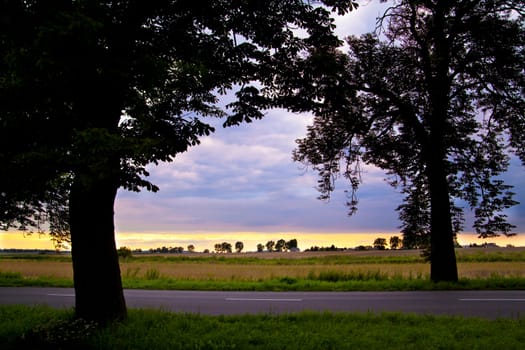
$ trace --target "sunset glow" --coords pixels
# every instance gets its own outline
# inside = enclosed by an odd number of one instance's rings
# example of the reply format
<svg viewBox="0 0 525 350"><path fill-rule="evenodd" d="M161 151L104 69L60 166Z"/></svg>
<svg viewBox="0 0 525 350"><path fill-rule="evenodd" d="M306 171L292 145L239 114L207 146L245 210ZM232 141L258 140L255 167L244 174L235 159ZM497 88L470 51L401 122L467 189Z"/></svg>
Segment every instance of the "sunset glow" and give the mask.
<svg viewBox="0 0 525 350"><path fill-rule="evenodd" d="M195 245L195 252L201 252L206 249L213 251L215 243L228 242L234 245L238 240L244 243L244 251L255 251L258 243L264 244L271 240L276 241L280 239L288 240L297 239L300 250L308 249L313 246L326 247L333 245L340 248L354 248L360 245L372 245L375 238L382 237L388 240L393 236L403 237L398 233L315 233L274 233L252 232L224 233L197 233L193 234L183 233L135 233L117 233L116 238L117 247L125 246L134 249L148 250L152 248L164 247L182 247L186 250L188 245ZM44 249L55 250L49 236L35 234L30 236L17 232L0 233L0 249ZM525 246L525 233L512 237L497 237L484 240L478 239L475 233L463 233L458 236L459 243L464 246L473 243L480 245L484 243L495 243L499 246L504 247L508 245L517 246Z"/></svg>

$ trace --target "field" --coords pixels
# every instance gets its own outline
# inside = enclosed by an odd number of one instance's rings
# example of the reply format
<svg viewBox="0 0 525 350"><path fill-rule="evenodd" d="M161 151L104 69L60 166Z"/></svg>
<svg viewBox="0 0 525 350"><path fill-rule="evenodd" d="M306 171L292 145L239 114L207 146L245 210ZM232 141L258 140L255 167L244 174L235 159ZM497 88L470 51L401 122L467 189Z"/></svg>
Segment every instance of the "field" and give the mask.
<svg viewBox="0 0 525 350"><path fill-rule="evenodd" d="M129 320L102 329L81 320L73 320L73 310L54 310L46 307L0 306L0 345L2 349L274 349L382 349L386 346L390 349L521 349L525 340L525 318L489 320L475 318L423 316L388 313L378 315L358 313L305 313L280 315L209 316L171 313L152 310L129 310ZM458 267L461 279L458 284L433 284L428 279L429 265L423 261L418 251L397 251L231 254L139 255L121 260L123 283L126 288L246 290L392 290L425 289L525 289L525 248L485 249L458 249ZM0 286L40 285L47 286L72 286L71 258L63 255L0 255Z"/></svg>
<svg viewBox="0 0 525 350"><path fill-rule="evenodd" d="M250 290L356 290L431 289L436 287L429 283L429 264L424 261L419 251L400 250L396 251L362 251L282 253L198 254L137 255L121 260L121 270L124 286L128 288ZM457 250L458 268L461 283L452 288L525 288L525 248L467 248ZM61 255L5 255L0 258L0 285L39 285L72 286L72 273L70 257ZM451 286L436 286L440 288L451 288Z"/></svg>

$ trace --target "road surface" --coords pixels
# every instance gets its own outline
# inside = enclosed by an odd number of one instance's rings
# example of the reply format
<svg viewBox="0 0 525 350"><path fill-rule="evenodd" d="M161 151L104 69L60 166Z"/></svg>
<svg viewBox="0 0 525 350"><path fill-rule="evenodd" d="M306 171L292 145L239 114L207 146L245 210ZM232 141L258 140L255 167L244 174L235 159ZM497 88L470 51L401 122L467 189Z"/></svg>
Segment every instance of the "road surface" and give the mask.
<svg viewBox="0 0 525 350"><path fill-rule="evenodd" d="M219 315L299 312L304 310L342 312L400 312L437 315L453 315L471 317L480 317L492 319L500 318L525 318L525 291L433 291L411 292L221 292L184 291L125 290L125 297L129 308L146 308L187 313L196 313L210 315ZM53 307L72 307L74 303L74 290L65 288L38 288L0 288L0 304L49 305Z"/></svg>

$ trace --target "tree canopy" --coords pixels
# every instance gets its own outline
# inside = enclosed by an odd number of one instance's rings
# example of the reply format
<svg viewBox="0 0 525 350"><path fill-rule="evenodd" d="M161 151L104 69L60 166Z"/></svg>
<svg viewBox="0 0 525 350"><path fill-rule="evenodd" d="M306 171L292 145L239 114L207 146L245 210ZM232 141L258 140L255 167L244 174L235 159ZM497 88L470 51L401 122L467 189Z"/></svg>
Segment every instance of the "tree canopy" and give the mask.
<svg viewBox="0 0 525 350"><path fill-rule="evenodd" d="M503 182L500 176L508 167L512 153L525 164L525 25L525 7L522 1L505 0L483 1L441 1L393 1L384 15L380 17L376 33L347 38L348 54L342 54L335 61L341 69L333 78L338 83L324 89L318 102L315 118L304 139L299 140L293 158L318 170L321 198L327 198L334 189L334 178L341 174L350 181L351 189L348 203L351 213L356 212L358 201L356 192L361 182L361 163L371 164L386 171L391 184L400 188L405 197L399 209L405 244L423 245L430 244L431 276L433 280L458 280L453 245L454 233L463 228L463 205L472 209L475 215L474 228L481 237L512 234L513 225L507 222L504 210L515 204L511 187Z"/></svg>
<svg viewBox="0 0 525 350"><path fill-rule="evenodd" d="M65 212L56 206L68 198L65 194L75 173L87 163L103 167L101 158L114 158L119 163L115 171L120 186L133 192L144 188L156 192L157 186L147 181L146 164L172 160L179 153L199 143L199 138L213 131L199 116L228 117L226 124L231 125L263 117L262 108L272 107L271 87L278 79L281 84L291 77L280 74L279 67L297 60L307 62L306 53L314 48L333 46L337 43L328 10L300 1L245 1L234 4L224 1L205 2L199 1L105 1L101 2L79 1L6 1L1 3L2 49L1 74L2 162L0 214L4 228L13 225L19 228L38 227L48 214L60 219ZM349 1L325 1L333 9L343 13L355 6ZM235 89L237 98L223 109L220 105L220 96ZM59 233L67 228L56 223L50 231ZM302 28L309 33L300 39L295 33Z"/></svg>
<svg viewBox="0 0 525 350"><path fill-rule="evenodd" d="M262 118L265 108L282 107L294 109L305 108L281 96L298 84L312 84L323 68L318 57L329 56L340 43L335 35L331 11L344 13L356 7L352 1L332 0L311 3L299 0L254 1L136 0L114 1L64 0L2 0L0 4L0 176L0 221L2 228L49 229L58 241L71 234L77 317L104 321L125 317L125 308L114 238L113 206L118 189L158 191L158 187L147 180L146 165L172 161L176 155L199 143L200 138L214 131L205 121L204 117L223 117L227 126ZM225 105L220 97L234 92L233 100Z"/></svg>

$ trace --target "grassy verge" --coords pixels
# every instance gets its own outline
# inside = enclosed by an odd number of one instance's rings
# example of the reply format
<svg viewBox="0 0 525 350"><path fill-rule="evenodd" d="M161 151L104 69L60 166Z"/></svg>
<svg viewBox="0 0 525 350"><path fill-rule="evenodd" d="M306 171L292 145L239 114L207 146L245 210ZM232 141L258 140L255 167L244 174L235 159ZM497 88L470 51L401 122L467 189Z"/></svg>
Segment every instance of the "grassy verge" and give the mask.
<svg viewBox="0 0 525 350"><path fill-rule="evenodd" d="M176 279L162 276L152 270L143 278L123 278L124 288L133 289L186 290L253 291L404 291L427 290L472 290L525 289L525 278L515 277L501 277L494 275L487 278L469 279L464 278L457 283L434 283L426 278L417 277L409 278L384 276L380 274L373 273L369 275L346 275L335 272L324 275L314 275L306 278L284 277L257 281L243 280L226 280ZM52 287L73 287L72 279L41 276L32 278L23 277L20 273L0 272L0 287L25 287L29 286Z"/></svg>
<svg viewBox="0 0 525 350"><path fill-rule="evenodd" d="M115 324L105 329L98 329L92 324L72 320L72 312L41 307L0 306L0 343L3 349L162 349L380 349L386 348L394 349L522 349L525 338L525 321L504 319L494 321L472 318L404 315L391 313L382 315L362 314L307 313L284 315L210 316L178 314L147 310L130 310L129 319L124 323Z"/></svg>

